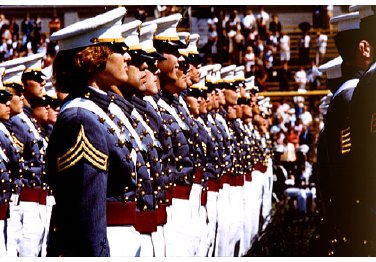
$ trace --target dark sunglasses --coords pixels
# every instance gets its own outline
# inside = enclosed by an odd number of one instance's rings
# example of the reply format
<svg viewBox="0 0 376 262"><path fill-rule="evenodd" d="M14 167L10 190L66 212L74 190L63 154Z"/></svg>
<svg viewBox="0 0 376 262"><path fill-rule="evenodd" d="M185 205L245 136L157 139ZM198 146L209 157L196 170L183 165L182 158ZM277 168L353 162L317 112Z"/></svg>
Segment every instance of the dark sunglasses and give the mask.
<svg viewBox="0 0 376 262"><path fill-rule="evenodd" d="M178 62L179 64L179 70L183 71L184 74L186 74L189 68L189 64L185 61L180 61Z"/></svg>
<svg viewBox="0 0 376 262"><path fill-rule="evenodd" d="M155 73L158 69L154 60L151 60L146 62L148 66L148 70L153 73Z"/></svg>

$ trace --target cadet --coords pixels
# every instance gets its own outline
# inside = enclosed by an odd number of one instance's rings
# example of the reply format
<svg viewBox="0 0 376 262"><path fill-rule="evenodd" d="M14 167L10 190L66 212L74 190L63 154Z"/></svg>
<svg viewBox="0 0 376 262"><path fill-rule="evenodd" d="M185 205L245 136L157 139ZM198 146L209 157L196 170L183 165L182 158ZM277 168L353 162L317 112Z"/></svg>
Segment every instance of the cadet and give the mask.
<svg viewBox="0 0 376 262"><path fill-rule="evenodd" d="M7 253L6 241L7 237L7 224L6 222L8 218L9 206L12 190L12 180L15 180L18 175L19 160L20 160L18 149L13 142L11 135L2 122L9 120L11 111L10 106L10 101L12 98L12 94L6 91L1 82L0 84L0 131L1 135L0 140L0 179L1 177L0 188L1 192L0 197L0 227L1 231L0 238L0 256L5 256ZM0 71L4 72L4 68Z"/></svg>
<svg viewBox="0 0 376 262"><path fill-rule="evenodd" d="M14 194L12 194L13 202L10 209L12 215L9 222L9 239L8 256L26 256L38 256L41 251L45 227L45 214L48 189L44 179L43 142L40 133L36 125L35 120L25 114L22 100L17 107L17 112L12 113L12 117L6 123L8 129L13 136L14 142L19 146L25 165L25 170L14 185ZM41 57L39 56L22 57L2 63L0 67L4 66L8 72L13 70L14 76L5 82L6 87L13 88L15 92L19 93L18 97L24 99L21 93L23 84L21 81L22 77L28 70L23 64L34 66L34 63L40 61ZM28 114L33 113L29 109ZM21 71L21 67L26 70Z"/></svg>
<svg viewBox="0 0 376 262"><path fill-rule="evenodd" d="M107 241L107 226L117 228L111 239L115 248L120 245L124 250L122 254L137 256L140 251L139 233L133 228L136 222L136 211L153 208L151 185L148 177L142 177L143 181L139 183L136 172L137 153L133 150L132 140L121 131L125 127L114 122L114 115L108 112L110 100L106 93L112 85L121 86L128 80L127 65L129 58L125 44L120 32L121 21L126 12L125 8L117 8L103 14L76 23L53 34L50 39L58 42L60 50L54 61L53 70L57 90L69 94L65 100L52 133L47 151L47 168L50 185L53 190L56 201L51 220L50 242L48 256L109 256L112 243ZM98 53L98 59L87 55L91 53ZM125 246L123 239L128 239Z"/></svg>
<svg viewBox="0 0 376 262"><path fill-rule="evenodd" d="M190 156L190 148L184 132L188 132L188 127L174 109L171 105L173 101L178 101L178 97L173 94L186 89L186 81L181 71L179 74L179 66L178 59L180 56L178 49L187 48L180 40L176 32L176 28L181 18L181 14L175 14L170 16L158 19L151 22L157 24L157 27L154 38L154 45L158 52L164 56L167 60L158 61L157 66L161 71L158 76L161 90L161 96L157 103L163 120L171 130L171 137L173 145L176 168L171 172L173 187L172 189L172 202L168 212L168 221L164 227L165 231L166 247L166 256L190 256L192 253L190 233L190 222L186 220L190 215L191 211L188 199L190 194L194 168L192 160Z"/></svg>
<svg viewBox="0 0 376 262"><path fill-rule="evenodd" d="M376 24L375 6L352 6L349 11L359 11L360 19L360 30L364 53L371 63L366 72L361 77L357 86L354 90L350 106L350 122L351 142L352 174L358 174L356 179L351 181L351 189L348 195L350 204L357 206L357 212L351 215L356 216L351 228L354 232L355 240L362 247L354 251L354 255L363 256L376 255L375 236L375 231L373 226L373 222L375 218L374 210L376 198L374 193L375 155L375 147L376 143L375 130L376 109L374 104L375 98L375 92L374 88L376 81L375 76L376 58L375 54L376 38L372 28L374 28Z"/></svg>

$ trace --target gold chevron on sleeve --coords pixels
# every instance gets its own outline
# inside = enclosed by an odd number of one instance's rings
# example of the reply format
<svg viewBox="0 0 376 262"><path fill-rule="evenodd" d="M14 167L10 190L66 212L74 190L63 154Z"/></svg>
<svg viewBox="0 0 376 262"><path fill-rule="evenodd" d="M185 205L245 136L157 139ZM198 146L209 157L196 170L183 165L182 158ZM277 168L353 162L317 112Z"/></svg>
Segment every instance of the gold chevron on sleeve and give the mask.
<svg viewBox="0 0 376 262"><path fill-rule="evenodd" d="M101 170L106 171L107 167L108 156L95 148L90 142L87 138L85 134L84 128L81 124L81 128L76 141L75 145L68 150L65 154L57 159L58 169L59 172L69 168L73 166L83 158L84 158L88 161L94 166Z"/></svg>
<svg viewBox="0 0 376 262"><path fill-rule="evenodd" d="M351 140L350 135L351 135L350 131L350 127L347 128L342 130L341 131L340 143L341 145L341 154L346 154L350 152L351 150Z"/></svg>
<svg viewBox="0 0 376 262"><path fill-rule="evenodd" d="M24 144L13 134L11 135L14 143L18 148L19 146L19 148L22 154L24 149Z"/></svg>

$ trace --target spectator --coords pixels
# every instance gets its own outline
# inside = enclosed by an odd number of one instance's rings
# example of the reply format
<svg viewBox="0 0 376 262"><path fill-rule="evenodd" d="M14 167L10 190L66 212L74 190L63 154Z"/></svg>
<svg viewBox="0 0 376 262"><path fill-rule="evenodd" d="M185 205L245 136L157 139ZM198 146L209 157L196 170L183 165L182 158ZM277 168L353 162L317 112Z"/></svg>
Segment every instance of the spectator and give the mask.
<svg viewBox="0 0 376 262"><path fill-rule="evenodd" d="M312 60L311 63L311 69L308 70L307 75L307 79L311 90L312 89L317 89L321 84L320 80L323 73L318 70L318 67L314 60Z"/></svg>
<svg viewBox="0 0 376 262"><path fill-rule="evenodd" d="M298 90L305 90L306 88L307 78L307 74L305 70L304 71L304 66L301 65L300 68L300 70L296 72L294 76L295 82L296 82L298 86Z"/></svg>
<svg viewBox="0 0 376 262"><path fill-rule="evenodd" d="M243 61L244 61L245 69L245 77L247 78L251 76L252 75L251 71L251 67L255 65L255 54L254 54L252 46L248 46L246 50L246 52Z"/></svg>
<svg viewBox="0 0 376 262"><path fill-rule="evenodd" d="M263 7L261 6L259 9L259 13L257 16L257 20L258 32L262 40L266 39L267 26L269 25L269 14L266 12L265 12Z"/></svg>
<svg viewBox="0 0 376 262"><path fill-rule="evenodd" d="M299 43L299 64L302 65L307 65L309 61L310 42L311 39L307 32L304 32L302 37L300 38Z"/></svg>
<svg viewBox="0 0 376 262"><path fill-rule="evenodd" d="M0 14L0 28L1 30L4 25L9 25L9 21L6 19L4 14Z"/></svg>
<svg viewBox="0 0 376 262"><path fill-rule="evenodd" d="M268 76L266 71L263 65L263 64L256 63L255 78L255 85L259 87L259 90L260 92L265 91L267 84L267 76Z"/></svg>
<svg viewBox="0 0 376 262"><path fill-rule="evenodd" d="M242 62L242 58L244 50L245 44L245 39L241 32L240 28L238 28L235 35L232 39L233 48L232 55L232 63L238 65Z"/></svg>
<svg viewBox="0 0 376 262"><path fill-rule="evenodd" d="M12 34L12 36L16 36L16 40L20 39L19 38L19 26L16 22L15 18L13 16L10 21L9 28L9 29Z"/></svg>
<svg viewBox="0 0 376 262"><path fill-rule="evenodd" d="M273 35L278 36L280 35L282 30L282 26L279 20L279 18L276 14L272 14L272 20L269 24L269 30Z"/></svg>
<svg viewBox="0 0 376 262"><path fill-rule="evenodd" d="M33 23L30 17L29 13L27 13L25 19L22 21L21 26L21 32L23 33L22 44L25 45L26 45L27 42L31 40L31 35L33 31Z"/></svg>
<svg viewBox="0 0 376 262"><path fill-rule="evenodd" d="M218 62L217 53L218 55L217 49L218 35L215 24L213 24L209 26L208 42L207 41L206 48L207 56L214 61Z"/></svg>
<svg viewBox="0 0 376 262"><path fill-rule="evenodd" d="M147 18L148 14L144 8L145 7L140 7L136 9L138 10L137 11L135 15L135 19L139 20L143 22L145 22L146 18Z"/></svg>
<svg viewBox="0 0 376 262"><path fill-rule="evenodd" d="M35 19L33 23L33 31L34 45L35 50L36 48L36 44L40 42L41 33L42 27L42 22L40 16L38 15Z"/></svg>
<svg viewBox="0 0 376 262"><path fill-rule="evenodd" d="M316 64L318 65L323 63L326 52L328 37L328 36L322 33L320 29L317 33L316 40L316 48L317 46L316 55Z"/></svg>
<svg viewBox="0 0 376 262"><path fill-rule="evenodd" d="M280 46L279 44L280 50L280 58L281 62L286 62L290 61L290 37L286 34L283 32L282 31L281 36L279 42L280 40Z"/></svg>
<svg viewBox="0 0 376 262"><path fill-rule="evenodd" d="M311 113L307 110L307 106L305 104L303 107L303 111L300 115L299 117L302 121L303 126L309 126L312 122L313 119Z"/></svg>
<svg viewBox="0 0 376 262"><path fill-rule="evenodd" d="M288 67L288 63L286 60L283 64L281 69L279 69L278 74L279 84L281 92L282 91L289 91L289 82L291 78L291 73Z"/></svg>
<svg viewBox="0 0 376 262"><path fill-rule="evenodd" d="M252 29L256 27L256 19L251 9L247 9L244 18L242 19L242 23L244 30L243 30L245 38L247 39Z"/></svg>
<svg viewBox="0 0 376 262"><path fill-rule="evenodd" d="M60 20L57 15L55 11L55 13L53 17L49 22L49 27L50 35L51 35L55 32L59 30L60 30L61 26L61 24Z"/></svg>

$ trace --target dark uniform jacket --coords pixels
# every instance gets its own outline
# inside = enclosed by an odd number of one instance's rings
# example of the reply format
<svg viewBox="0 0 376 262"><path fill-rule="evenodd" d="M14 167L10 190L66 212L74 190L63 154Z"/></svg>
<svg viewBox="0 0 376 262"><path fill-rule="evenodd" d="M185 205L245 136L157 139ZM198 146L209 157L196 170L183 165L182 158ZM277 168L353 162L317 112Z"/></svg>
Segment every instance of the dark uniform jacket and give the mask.
<svg viewBox="0 0 376 262"><path fill-rule="evenodd" d="M49 256L110 256L106 233L107 224L106 217L106 201L134 202L137 200L137 208L142 209L144 205L151 205L148 199L153 197L150 182L146 176L140 184L134 162L133 142L125 131L120 133L119 129L125 129L115 116L108 111L110 100L107 94L101 94L91 88L84 88L81 93L67 97L51 135L46 155L47 161L48 181L50 186L53 190L56 203L52 213L49 243L47 252ZM77 104L66 108L69 101ZM89 102L88 108L84 108L80 105ZM144 195L140 194L144 190Z"/></svg>

